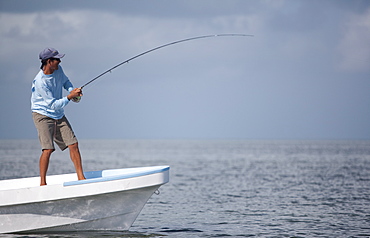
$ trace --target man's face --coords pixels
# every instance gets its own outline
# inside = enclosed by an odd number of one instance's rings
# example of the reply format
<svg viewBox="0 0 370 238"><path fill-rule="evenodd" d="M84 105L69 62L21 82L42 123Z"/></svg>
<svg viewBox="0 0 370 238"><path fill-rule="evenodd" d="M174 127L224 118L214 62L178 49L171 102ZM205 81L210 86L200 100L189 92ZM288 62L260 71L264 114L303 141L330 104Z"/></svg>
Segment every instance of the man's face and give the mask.
<svg viewBox="0 0 370 238"><path fill-rule="evenodd" d="M58 66L61 61L60 59L56 58L51 58L50 61L50 68L53 70L58 70Z"/></svg>

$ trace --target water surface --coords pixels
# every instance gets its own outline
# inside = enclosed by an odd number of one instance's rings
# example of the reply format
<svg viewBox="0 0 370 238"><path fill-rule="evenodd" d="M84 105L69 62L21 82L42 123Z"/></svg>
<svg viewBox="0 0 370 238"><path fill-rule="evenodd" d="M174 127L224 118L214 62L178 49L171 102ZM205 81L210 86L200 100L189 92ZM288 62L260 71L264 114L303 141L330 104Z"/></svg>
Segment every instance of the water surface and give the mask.
<svg viewBox="0 0 370 238"><path fill-rule="evenodd" d="M81 140L80 145L85 171L115 168L161 165L171 165L170 183L161 187L159 195L153 195L139 216L129 232L105 231L107 232L17 235L0 235L0 237L180 237L362 237L370 237L370 141L249 141L231 140L227 141L146 140ZM0 144L0 179L6 179L31 176L38 176L38 159L40 152L38 140L2 140ZM67 152L56 151L53 155L50 163L49 174L56 174L74 172Z"/></svg>

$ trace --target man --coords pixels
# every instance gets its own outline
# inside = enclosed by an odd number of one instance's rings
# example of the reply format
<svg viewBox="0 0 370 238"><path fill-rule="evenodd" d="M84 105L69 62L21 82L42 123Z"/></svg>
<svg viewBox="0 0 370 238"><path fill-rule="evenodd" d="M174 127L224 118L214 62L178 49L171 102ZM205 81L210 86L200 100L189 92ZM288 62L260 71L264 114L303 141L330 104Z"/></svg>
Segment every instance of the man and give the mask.
<svg viewBox="0 0 370 238"><path fill-rule="evenodd" d="M62 151L68 147L70 152L70 156L75 168L79 180L85 179L83 172L80 152L77 139L67 119L64 114L64 108L70 101L82 96L82 90L78 88L73 89L73 85L64 73L60 63L65 54L61 54L53 48L45 48L39 55L42 64L41 69L33 81L32 86L31 107L34 123L37 129L42 150L39 164L41 181L40 185L46 185L46 175L51 154L55 151L54 141ZM69 91L69 95L64 98L62 94L63 88Z"/></svg>

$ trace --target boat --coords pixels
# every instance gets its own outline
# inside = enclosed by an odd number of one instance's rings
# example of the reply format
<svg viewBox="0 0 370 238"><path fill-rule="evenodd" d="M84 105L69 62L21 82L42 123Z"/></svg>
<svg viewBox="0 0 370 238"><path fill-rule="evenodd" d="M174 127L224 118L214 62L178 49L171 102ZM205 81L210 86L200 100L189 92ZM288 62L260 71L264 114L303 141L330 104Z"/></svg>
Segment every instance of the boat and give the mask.
<svg viewBox="0 0 370 238"><path fill-rule="evenodd" d="M156 192L160 186L169 181L169 166L153 166L148 167L113 169L85 172L86 180L77 180L76 173L47 176L48 185L39 187L39 177L34 177L4 180L0 180L0 233L22 233L55 232L94 231L127 231L131 226L152 194Z"/></svg>

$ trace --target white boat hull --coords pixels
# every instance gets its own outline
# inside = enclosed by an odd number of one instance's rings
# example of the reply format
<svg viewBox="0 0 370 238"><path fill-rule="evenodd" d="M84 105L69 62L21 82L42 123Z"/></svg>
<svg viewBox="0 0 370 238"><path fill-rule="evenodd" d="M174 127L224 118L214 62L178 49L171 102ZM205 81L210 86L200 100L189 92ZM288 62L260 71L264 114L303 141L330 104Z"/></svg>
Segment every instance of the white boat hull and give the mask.
<svg viewBox="0 0 370 238"><path fill-rule="evenodd" d="M85 173L87 180L81 181L67 181L71 174L50 176L47 181L51 181L48 186L26 186L36 180L32 178L0 181L0 233L31 232L54 232L108 230L128 230L137 217L151 195L163 184L169 182L169 166L156 166L140 168L98 171ZM8 186L20 186L26 183L20 188L2 190Z"/></svg>

